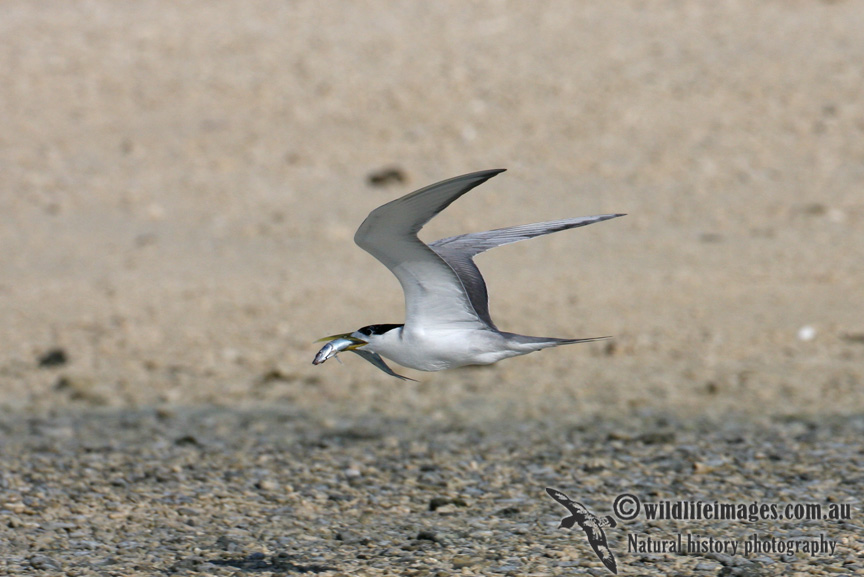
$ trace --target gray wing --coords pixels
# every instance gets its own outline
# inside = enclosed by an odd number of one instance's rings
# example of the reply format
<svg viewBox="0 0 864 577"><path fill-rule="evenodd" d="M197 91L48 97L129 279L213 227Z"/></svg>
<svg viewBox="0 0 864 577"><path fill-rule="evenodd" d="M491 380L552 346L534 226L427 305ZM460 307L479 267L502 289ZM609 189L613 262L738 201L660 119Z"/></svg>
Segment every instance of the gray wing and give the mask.
<svg viewBox="0 0 864 577"><path fill-rule="evenodd" d="M496 169L472 173L433 184L390 202L372 211L355 234L354 242L384 264L398 279L405 295L406 316L405 321L406 329L415 324L427 327L440 324L447 325L470 323L485 328L485 323L478 315L469 296L458 275L451 266L417 237L417 233L430 220L462 195L503 171Z"/></svg>
<svg viewBox="0 0 864 577"><path fill-rule="evenodd" d="M429 243L429 247L455 271L468 294L471 304L479 317L494 328L488 308L488 294L484 279L473 260L474 256L492 248L540 236L587 225L617 217L624 214L609 214L595 216L581 217L523 225L455 236Z"/></svg>

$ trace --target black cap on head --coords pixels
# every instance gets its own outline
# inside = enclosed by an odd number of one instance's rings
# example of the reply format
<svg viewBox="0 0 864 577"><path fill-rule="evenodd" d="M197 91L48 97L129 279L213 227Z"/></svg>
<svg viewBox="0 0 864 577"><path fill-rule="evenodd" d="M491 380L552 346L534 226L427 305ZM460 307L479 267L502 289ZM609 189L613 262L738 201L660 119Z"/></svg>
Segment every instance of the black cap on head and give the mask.
<svg viewBox="0 0 864 577"><path fill-rule="evenodd" d="M366 336L376 335L380 335L390 331L391 330L405 326L402 324L378 324L366 326L361 328L355 331Z"/></svg>

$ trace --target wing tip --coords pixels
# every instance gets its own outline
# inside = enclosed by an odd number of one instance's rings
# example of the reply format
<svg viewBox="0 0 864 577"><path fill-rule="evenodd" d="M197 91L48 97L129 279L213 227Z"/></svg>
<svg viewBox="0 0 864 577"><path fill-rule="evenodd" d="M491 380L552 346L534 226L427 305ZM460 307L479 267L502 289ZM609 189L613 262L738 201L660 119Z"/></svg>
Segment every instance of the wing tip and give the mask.
<svg viewBox="0 0 864 577"><path fill-rule="evenodd" d="M482 177L485 181L494 177L506 171L506 168L498 168L494 169L490 169L478 171L473 173L469 173L462 176L469 177Z"/></svg>
<svg viewBox="0 0 864 577"><path fill-rule="evenodd" d="M546 487L545 490L548 495L557 501L559 501L559 497L569 499L564 493L554 488Z"/></svg>

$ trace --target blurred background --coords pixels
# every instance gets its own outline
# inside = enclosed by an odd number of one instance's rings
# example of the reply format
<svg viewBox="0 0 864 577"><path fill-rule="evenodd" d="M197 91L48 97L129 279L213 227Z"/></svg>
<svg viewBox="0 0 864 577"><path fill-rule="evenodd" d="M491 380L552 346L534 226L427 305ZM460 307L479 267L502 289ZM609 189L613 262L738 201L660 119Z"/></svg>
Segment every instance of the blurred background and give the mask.
<svg viewBox="0 0 864 577"><path fill-rule="evenodd" d="M670 413L701 416L861 413L864 346L864 5L844 1L692 2L336 2L92 2L4 2L0 12L0 409L38 413L72 407L118 408L279 403L313 411L471 418L579 419L600 414ZM543 220L622 211L628 217L489 252L477 259L490 287L492 313L502 330L562 337L615 336L614 340L548 351L487 367L428 374L406 371L420 383L398 382L354 356L313 368L314 339L377 322L402 322L402 292L390 273L352 243L353 233L371 209L417 188L462 173L498 167L509 169L453 205L422 232L424 239Z"/></svg>

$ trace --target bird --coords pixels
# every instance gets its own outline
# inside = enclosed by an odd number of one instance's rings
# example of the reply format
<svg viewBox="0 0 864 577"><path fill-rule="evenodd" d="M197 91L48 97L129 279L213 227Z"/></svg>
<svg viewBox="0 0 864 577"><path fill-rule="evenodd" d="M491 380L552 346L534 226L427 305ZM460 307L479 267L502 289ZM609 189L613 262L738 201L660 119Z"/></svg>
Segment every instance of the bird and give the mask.
<svg viewBox="0 0 864 577"><path fill-rule="evenodd" d="M546 492L557 502L566 508L571 514L561 519L558 529L564 528L571 529L576 523L585 532L590 545L601 561L613 574L617 574L617 565L616 560L608 546L606 536L602 527L615 527L617 524L613 517L607 516L600 518L593 514L582 504L571 499L564 493L552 488L545 488Z"/></svg>
<svg viewBox="0 0 864 577"><path fill-rule="evenodd" d="M424 225L461 196L505 170L491 169L462 175L429 185L383 205L372 211L359 227L354 238L355 243L378 260L396 276L404 292L405 318L403 324L375 324L362 327L356 331L324 337L315 342L328 341L314 357L313 364L318 365L344 350L354 352L387 374L405 380L415 380L393 372L382 357L406 367L422 371L437 371L470 365L486 365L508 358L562 345L594 341L610 337L566 338L528 336L499 330L490 316L487 286L472 257L492 248L536 237L616 218L625 214L607 214L522 225L449 237L426 244L416 236Z"/></svg>

